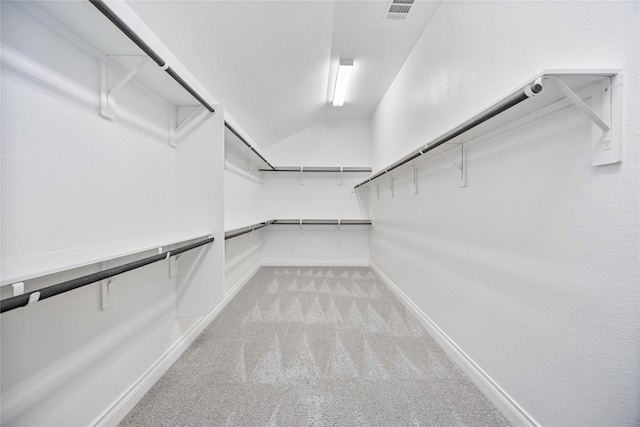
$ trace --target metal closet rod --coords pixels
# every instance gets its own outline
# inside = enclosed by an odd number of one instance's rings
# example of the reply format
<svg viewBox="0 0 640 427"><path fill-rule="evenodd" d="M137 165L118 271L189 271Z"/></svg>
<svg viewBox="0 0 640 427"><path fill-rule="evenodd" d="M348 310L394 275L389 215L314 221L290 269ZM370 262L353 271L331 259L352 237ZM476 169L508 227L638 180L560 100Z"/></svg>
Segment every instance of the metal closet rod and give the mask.
<svg viewBox="0 0 640 427"><path fill-rule="evenodd" d="M341 220L335 219L274 219L270 220L243 227L225 232L225 240L237 237L257 230L273 224L274 225L372 225L372 221L368 219L345 219Z"/></svg>
<svg viewBox="0 0 640 427"><path fill-rule="evenodd" d="M388 166L354 187L357 188L372 181L413 160L446 143L510 108L528 99L541 91L543 87L539 79L492 107L482 112L476 116L431 142L424 147L417 150Z"/></svg>
<svg viewBox="0 0 640 427"><path fill-rule="evenodd" d="M273 224L278 225L371 225L372 221L368 219L350 220L326 219L304 219L300 220L294 219L280 219L276 220L273 220Z"/></svg>
<svg viewBox="0 0 640 427"><path fill-rule="evenodd" d="M339 172L371 172L373 168L367 167L319 167L311 166L307 167L294 166L290 167L276 167L272 170L266 169L259 169L259 171L287 172L330 172L334 173Z"/></svg>
<svg viewBox="0 0 640 427"><path fill-rule="evenodd" d="M225 240L233 238L252 232L265 227L273 223L275 220L270 220L254 224L225 232Z"/></svg>
<svg viewBox="0 0 640 427"><path fill-rule="evenodd" d="M225 127L226 127L236 136L250 149L264 162L272 169L265 169L268 170L274 171L277 169L269 163L255 148L232 127L229 123L225 121L224 123Z"/></svg>
<svg viewBox="0 0 640 427"><path fill-rule="evenodd" d="M123 21L105 4L103 0L89 0L97 9L117 27L148 56L161 67L179 84L209 111L215 114L215 109L196 91L170 67L166 66L166 62L146 43Z"/></svg>
<svg viewBox="0 0 640 427"><path fill-rule="evenodd" d="M35 293L40 293L38 301L52 297L114 276L166 259L171 256L174 256L210 243L214 241L214 237L210 237L205 240L187 245L152 256L99 272L84 276L27 293L9 298L0 301L0 313L2 313L25 306L29 303L30 296Z"/></svg>
<svg viewBox="0 0 640 427"><path fill-rule="evenodd" d="M368 167L275 167L268 161L237 131L227 122L225 120L224 125L250 149L266 164L269 166L269 169L263 168L257 169L262 172L337 172L372 172L372 168Z"/></svg>

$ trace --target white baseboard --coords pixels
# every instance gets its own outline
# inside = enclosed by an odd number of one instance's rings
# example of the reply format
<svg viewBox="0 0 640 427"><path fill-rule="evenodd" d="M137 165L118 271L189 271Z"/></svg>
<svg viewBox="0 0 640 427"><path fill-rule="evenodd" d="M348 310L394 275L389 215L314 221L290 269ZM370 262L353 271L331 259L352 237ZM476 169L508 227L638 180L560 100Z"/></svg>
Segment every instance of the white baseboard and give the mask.
<svg viewBox="0 0 640 427"><path fill-rule="evenodd" d="M326 266L345 267L369 267L369 259L303 259L299 260L285 259L262 259L262 266L289 266L296 267L313 266L322 267Z"/></svg>
<svg viewBox="0 0 640 427"><path fill-rule="evenodd" d="M115 403L94 421L91 425L95 427L105 427L116 426L131 410L175 362L228 303L262 266L258 263L239 280L224 296L222 301L208 314L199 320L142 375L138 378L134 384L117 399Z"/></svg>
<svg viewBox="0 0 640 427"><path fill-rule="evenodd" d="M371 261L369 265L383 282L387 284L390 289L417 318L429 333L461 369L503 414L514 426L539 427L538 423L522 408L488 375L449 337L419 308L404 294L394 282L390 279Z"/></svg>
<svg viewBox="0 0 640 427"><path fill-rule="evenodd" d="M228 290L224 295L225 299L231 299L257 272L262 266L259 262L251 268L248 272L243 275L233 287Z"/></svg>

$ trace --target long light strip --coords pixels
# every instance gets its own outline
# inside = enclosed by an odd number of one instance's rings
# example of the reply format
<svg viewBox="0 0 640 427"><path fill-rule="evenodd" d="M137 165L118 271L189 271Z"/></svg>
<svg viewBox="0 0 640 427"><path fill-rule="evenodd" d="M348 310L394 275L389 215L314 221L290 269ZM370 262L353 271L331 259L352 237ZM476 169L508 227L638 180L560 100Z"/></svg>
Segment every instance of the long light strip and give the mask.
<svg viewBox="0 0 640 427"><path fill-rule="evenodd" d="M353 60L340 59L337 76L333 99L333 106L342 106L344 102L348 88L349 83L353 66Z"/></svg>

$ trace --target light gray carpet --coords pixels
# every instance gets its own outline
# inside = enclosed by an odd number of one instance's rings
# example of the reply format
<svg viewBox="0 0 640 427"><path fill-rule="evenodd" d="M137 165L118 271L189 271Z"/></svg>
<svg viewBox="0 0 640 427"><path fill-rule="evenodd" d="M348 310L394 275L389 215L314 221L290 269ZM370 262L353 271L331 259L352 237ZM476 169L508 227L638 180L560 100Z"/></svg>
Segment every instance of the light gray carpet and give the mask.
<svg viewBox="0 0 640 427"><path fill-rule="evenodd" d="M505 426L509 423L427 334L413 316L368 268L325 267L263 267L258 272L125 418L121 426L396 426Z"/></svg>

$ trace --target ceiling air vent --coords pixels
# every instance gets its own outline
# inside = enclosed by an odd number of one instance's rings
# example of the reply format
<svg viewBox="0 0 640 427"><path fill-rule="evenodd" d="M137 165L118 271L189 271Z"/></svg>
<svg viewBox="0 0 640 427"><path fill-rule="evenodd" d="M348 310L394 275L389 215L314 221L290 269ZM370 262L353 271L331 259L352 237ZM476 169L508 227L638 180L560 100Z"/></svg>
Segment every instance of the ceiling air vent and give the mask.
<svg viewBox="0 0 640 427"><path fill-rule="evenodd" d="M405 19L410 11L413 4L415 0L392 0L388 3L383 19L398 20Z"/></svg>

